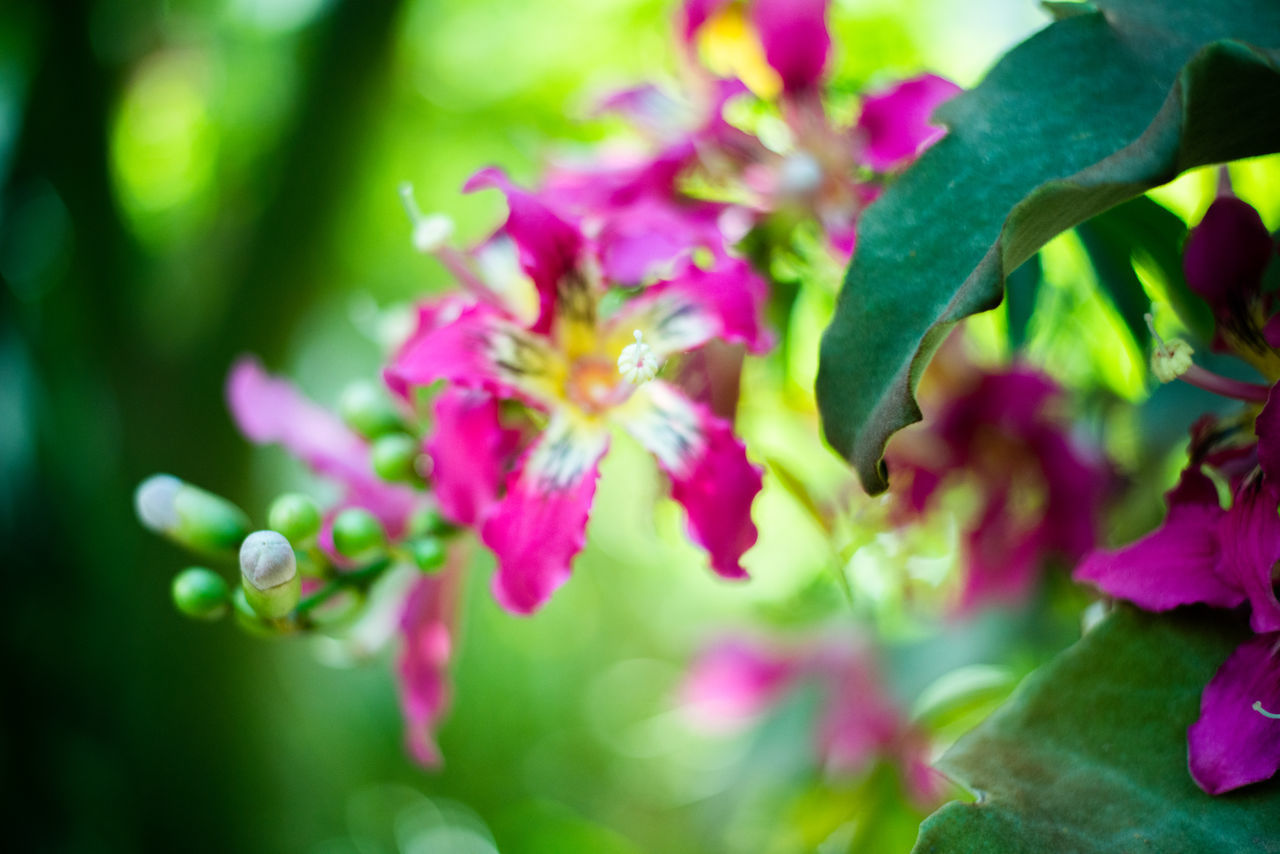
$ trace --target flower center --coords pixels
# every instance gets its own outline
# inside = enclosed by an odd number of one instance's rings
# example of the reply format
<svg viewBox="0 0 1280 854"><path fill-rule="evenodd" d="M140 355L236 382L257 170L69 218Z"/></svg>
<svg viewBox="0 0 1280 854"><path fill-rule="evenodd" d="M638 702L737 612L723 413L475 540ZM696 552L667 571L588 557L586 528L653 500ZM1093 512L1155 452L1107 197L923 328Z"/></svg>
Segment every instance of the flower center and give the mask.
<svg viewBox="0 0 1280 854"><path fill-rule="evenodd" d="M618 405L628 396L630 389L622 382L616 367L608 361L597 357L587 357L574 360L566 385L566 398L585 412L596 414Z"/></svg>

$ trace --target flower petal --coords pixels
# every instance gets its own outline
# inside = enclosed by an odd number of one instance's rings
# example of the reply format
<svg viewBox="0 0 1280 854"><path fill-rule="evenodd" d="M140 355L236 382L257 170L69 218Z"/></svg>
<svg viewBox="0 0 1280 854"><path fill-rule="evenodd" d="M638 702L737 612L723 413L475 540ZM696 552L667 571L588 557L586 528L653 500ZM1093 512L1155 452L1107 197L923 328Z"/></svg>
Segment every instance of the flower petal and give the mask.
<svg viewBox="0 0 1280 854"><path fill-rule="evenodd" d="M477 173L463 186L466 192L492 188L500 190L507 198L509 215L502 229L518 246L522 265L538 289L540 300L540 314L532 329L542 333L549 332L556 309L557 291L562 281L577 268L583 248L583 237L577 229L559 217L534 195L517 187L497 168L488 168Z"/></svg>
<svg viewBox="0 0 1280 854"><path fill-rule="evenodd" d="M682 693L691 715L700 725L713 730L732 729L748 718L758 715L779 699L798 671L797 664L790 657L764 649L760 646L742 639L733 638L720 641L703 652L695 661L684 683Z"/></svg>
<svg viewBox="0 0 1280 854"><path fill-rule="evenodd" d="M1248 596L1252 608L1251 625L1256 632L1280 631L1280 602L1276 598L1274 568L1280 557L1280 516L1276 513L1280 502L1280 488L1261 478L1255 478L1237 491L1233 505L1222 520L1220 538L1222 555L1218 570L1226 583L1235 585Z"/></svg>
<svg viewBox="0 0 1280 854"><path fill-rule="evenodd" d="M387 483L376 477L372 471L368 444L344 424L337 416L306 398L288 381L271 376L253 358L241 358L234 366L228 377L226 392L231 413L241 431L252 441L258 443L279 443L317 473L342 485L345 492L340 507L359 506L375 514L394 536L421 501L420 494L407 486ZM327 522L320 538L325 543L329 526ZM327 516L331 519L335 510L331 508Z"/></svg>
<svg viewBox="0 0 1280 854"><path fill-rule="evenodd" d="M611 285L642 284L671 267L675 263L690 256L696 249L705 248L720 256L724 254L724 239L718 224L718 217L723 207L711 204L682 204L655 196L648 196L606 218L597 239L603 272Z"/></svg>
<svg viewBox="0 0 1280 854"><path fill-rule="evenodd" d="M403 642L397 661L401 706L406 725L406 743L411 754L421 765L438 768L442 760L434 738L434 729L448 702L447 668L452 649L452 640L449 625L450 599L447 574L457 570L449 566L439 575L420 578L409 593L404 604L400 620Z"/></svg>
<svg viewBox="0 0 1280 854"><path fill-rule="evenodd" d="M771 347L774 340L764 327L762 313L768 287L742 260L725 258L712 270L706 271L689 262L674 279L653 285L626 305L609 323L605 334L609 336L611 350L618 352L631 340L633 331L638 329L659 359L694 349L712 339L744 343L752 352L761 353Z"/></svg>
<svg viewBox="0 0 1280 854"><path fill-rule="evenodd" d="M526 331L487 306L471 305L446 322L436 324L436 318L423 314L418 328L395 356L383 373L388 385L403 395L413 386L426 386L440 380L492 394L500 398L514 398L545 409L559 399L566 368L561 354L551 346L545 337Z"/></svg>
<svg viewBox="0 0 1280 854"><path fill-rule="evenodd" d="M864 162L875 171L886 171L900 166L914 158L925 148L945 135L945 127L931 123L932 114L938 105L962 91L958 86L942 77L930 74L904 81L882 93L865 98L857 127L865 147L862 152Z"/></svg>
<svg viewBox="0 0 1280 854"><path fill-rule="evenodd" d="M1198 469L1187 469L1179 485L1165 497L1170 508L1165 521L1158 529L1132 545L1116 550L1099 550L1091 553L1075 571L1075 579L1092 583L1107 594L1128 600L1147 610L1160 611L1191 603L1204 603L1220 607L1234 607L1244 601L1243 591L1219 576L1216 570L1223 545L1219 529L1225 513L1218 505L1213 485Z"/></svg>
<svg viewBox="0 0 1280 854"><path fill-rule="evenodd" d="M1272 777L1280 767L1280 721L1263 715L1252 707L1257 702L1268 712L1280 713L1280 633L1259 634L1236 649L1209 682L1202 695L1200 717L1188 730L1189 763L1192 777L1205 792L1215 795Z"/></svg>
<svg viewBox="0 0 1280 854"><path fill-rule="evenodd" d="M825 19L829 0L754 0L751 6L751 17L760 38L767 62L778 73L786 93L802 92L819 83L830 52L831 41Z"/></svg>
<svg viewBox="0 0 1280 854"><path fill-rule="evenodd" d="M1259 297L1263 272L1274 252L1274 244L1257 211L1247 202L1229 195L1219 197L1211 204L1201 221L1190 233L1184 249L1183 266L1188 285L1208 302L1218 317L1223 318L1240 311L1252 299Z"/></svg>
<svg viewBox="0 0 1280 854"><path fill-rule="evenodd" d="M483 525L480 538L497 556L498 570L493 580L494 595L503 607L516 614L532 614L569 577L571 560L584 546L586 525L598 475L598 462L608 448L608 433L600 425L579 419L561 409L553 412L547 429L526 454L519 469L510 477L506 496L495 506Z"/></svg>
<svg viewBox="0 0 1280 854"><path fill-rule="evenodd" d="M638 388L628 402L613 411L620 424L658 459L659 464L672 481L672 497L686 509L690 537L708 551L714 571L726 578L737 579L748 577L738 560L757 540L757 531L750 514L752 503L762 484L762 470L748 461L744 445L733 433L730 425L703 406L692 403L670 384L653 380Z"/></svg>
<svg viewBox="0 0 1280 854"><path fill-rule="evenodd" d="M855 649L852 654L843 650L818 665L828 691L818 732L821 753L828 768L839 774L861 773L872 759L879 755L891 753L907 729L905 716L885 688L867 649Z"/></svg>
<svg viewBox="0 0 1280 854"><path fill-rule="evenodd" d="M519 435L518 431L503 428L500 422L498 401L489 395L452 387L441 392L434 401L434 429L425 447L432 460L432 492L443 516L455 524L469 526L477 524L485 512L495 501L514 456Z"/></svg>
<svg viewBox="0 0 1280 854"><path fill-rule="evenodd" d="M1265 404L1255 421L1255 429L1258 439L1258 462L1265 476L1273 483L1280 483L1280 396L1276 390L1277 386L1273 386Z"/></svg>

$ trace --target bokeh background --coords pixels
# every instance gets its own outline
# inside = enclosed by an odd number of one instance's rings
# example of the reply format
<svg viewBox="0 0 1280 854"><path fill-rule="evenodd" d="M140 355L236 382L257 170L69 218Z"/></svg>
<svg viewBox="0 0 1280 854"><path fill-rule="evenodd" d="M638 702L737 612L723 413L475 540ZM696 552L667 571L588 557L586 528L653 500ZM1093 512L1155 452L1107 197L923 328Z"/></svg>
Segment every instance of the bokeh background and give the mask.
<svg viewBox="0 0 1280 854"><path fill-rule="evenodd" d="M470 239L497 225L503 208L495 194L460 196L460 184L479 167L496 163L529 182L550 153L589 146L617 128L587 117L594 97L615 87L673 76L672 3L647 0L83 0L16 2L0 5L0 515L6 557L4 731L5 833L17 850L311 852L811 851L858 797L872 807L881 783L846 791L811 787L815 761L807 747L814 698L801 696L746 739L716 741L690 729L671 699L692 649L720 628L763 617L784 626L834 591L822 542L782 499L762 497L762 543L747 562L757 579L745 588L717 584L679 534L679 513L661 502L650 525L629 525L622 511L649 504L661 485L640 455L621 449L607 463L589 545L570 584L533 620L503 614L487 594L488 557L477 556L455 665L456 703L441 733L445 770L426 774L405 757L388 651L356 663L304 641L261 642L224 625L192 625L171 608L168 581L188 558L139 528L130 493L145 475L167 471L235 499L260 521L273 494L307 476L275 449L251 449L237 436L223 405L222 382L235 355L250 351L330 405L345 384L377 371L379 329L399 304L448 285L443 270L412 251L396 187L412 180L423 208L447 211ZM832 6L840 83L857 90L928 69L970 86L999 54L1048 20L1025 0L845 0ZM813 432L779 429L767 439L820 467L833 465ZM886 799L883 807L887 851L909 847L918 816ZM1113 382L1135 384L1129 360Z"/></svg>

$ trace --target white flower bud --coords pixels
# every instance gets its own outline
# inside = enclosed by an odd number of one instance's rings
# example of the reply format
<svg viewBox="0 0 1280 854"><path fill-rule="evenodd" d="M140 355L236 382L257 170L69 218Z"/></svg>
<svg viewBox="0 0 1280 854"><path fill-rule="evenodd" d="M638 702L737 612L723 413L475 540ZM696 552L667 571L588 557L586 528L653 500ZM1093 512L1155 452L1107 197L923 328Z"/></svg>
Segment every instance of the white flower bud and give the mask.
<svg viewBox="0 0 1280 854"><path fill-rule="evenodd" d="M162 534L172 531L178 524L179 520L175 505L177 495L184 485L182 481L172 475L158 474L147 478L137 488L134 496L136 513L142 524L152 532Z"/></svg>
<svg viewBox="0 0 1280 854"><path fill-rule="evenodd" d="M296 556L288 540L277 531L264 530L252 533L244 541L240 550L240 568L245 581L260 592L289 583L297 574Z"/></svg>

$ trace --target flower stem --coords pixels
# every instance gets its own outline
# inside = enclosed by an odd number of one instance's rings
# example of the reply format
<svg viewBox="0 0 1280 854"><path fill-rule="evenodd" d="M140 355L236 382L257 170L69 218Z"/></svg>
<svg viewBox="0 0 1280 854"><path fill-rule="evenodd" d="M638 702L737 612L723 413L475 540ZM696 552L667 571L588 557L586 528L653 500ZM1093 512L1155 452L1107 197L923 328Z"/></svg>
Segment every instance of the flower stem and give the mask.
<svg viewBox="0 0 1280 854"><path fill-rule="evenodd" d="M1219 395L1248 402L1266 402L1270 392L1270 387L1260 384L1234 380L1209 371L1193 364L1177 378L1191 385Z"/></svg>

